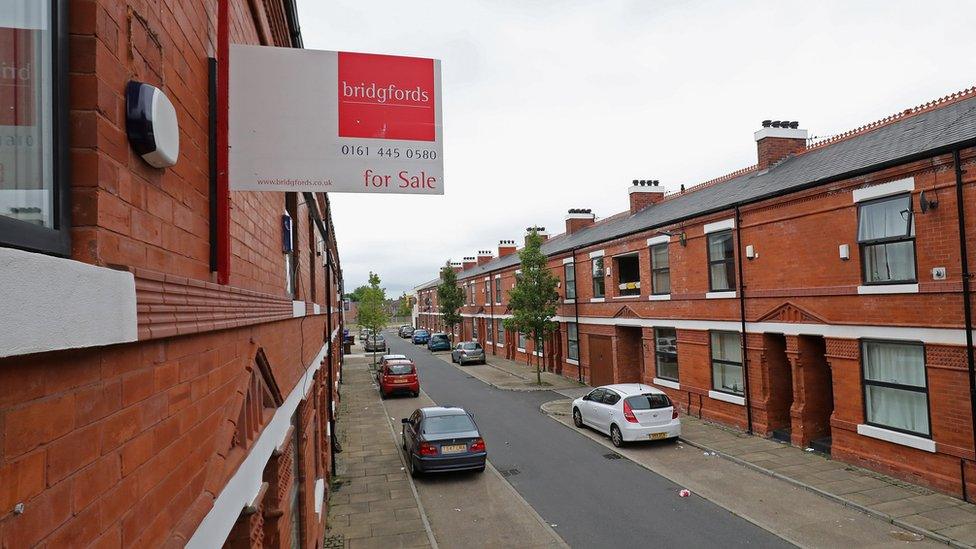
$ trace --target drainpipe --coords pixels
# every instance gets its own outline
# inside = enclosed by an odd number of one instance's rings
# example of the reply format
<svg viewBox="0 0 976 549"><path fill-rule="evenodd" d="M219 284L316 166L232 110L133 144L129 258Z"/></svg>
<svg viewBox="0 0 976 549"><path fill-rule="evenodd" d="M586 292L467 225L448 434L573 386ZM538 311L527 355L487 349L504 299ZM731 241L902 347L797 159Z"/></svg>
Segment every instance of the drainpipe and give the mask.
<svg viewBox="0 0 976 549"><path fill-rule="evenodd" d="M976 451L976 366L974 366L973 332L970 297L970 279L972 275L969 270L966 231L965 211L963 197L962 179L964 173L961 167L960 153L958 148L953 151L953 160L955 167L955 183L959 237L964 318L971 411L971 417L974 445L974 451ZM963 491L966 495L965 476L963 467Z"/></svg>
<svg viewBox="0 0 976 549"><path fill-rule="evenodd" d="M229 180L228 172L229 162L229 87L229 16L229 0L217 0L217 61L216 152L216 253L217 283L223 285L229 284L230 268L230 225L229 221L230 209Z"/></svg>
<svg viewBox="0 0 976 549"><path fill-rule="evenodd" d="M740 309L741 333L741 346L743 377L743 383L747 420L747 433L751 434L753 429L751 406L751 400L749 390L748 365L745 304L742 251L741 224L740 206L736 205L734 210L735 216L736 246L737 248L736 253L738 276L738 294Z"/></svg>
<svg viewBox="0 0 976 549"><path fill-rule="evenodd" d="M327 355L328 366L327 371L327 381L328 385L327 398L330 438L329 442L330 452L330 472L335 473L335 440L337 439L333 394L336 388L333 376L333 361L332 314L332 262L330 248L327 235L323 234L325 240L326 256L325 281L326 303L326 326L328 342Z"/></svg>
<svg viewBox="0 0 976 549"><path fill-rule="evenodd" d="M574 287L574 292L575 296L574 301L574 306L575 322L577 330L577 348L580 349L580 336L579 313L579 304L578 287ZM577 361L578 377L578 382L582 384L583 382L582 369L582 357L578 355ZM574 276L574 286L576 286L577 275L576 264L576 253L577 249L573 247L572 253Z"/></svg>

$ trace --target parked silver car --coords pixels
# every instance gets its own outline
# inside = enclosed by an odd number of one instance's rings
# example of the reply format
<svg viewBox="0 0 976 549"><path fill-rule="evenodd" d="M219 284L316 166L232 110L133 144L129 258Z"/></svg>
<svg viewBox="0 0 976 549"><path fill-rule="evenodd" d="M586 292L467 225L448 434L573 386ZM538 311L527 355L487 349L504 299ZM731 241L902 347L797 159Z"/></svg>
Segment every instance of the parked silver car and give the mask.
<svg viewBox="0 0 976 549"><path fill-rule="evenodd" d="M371 352L375 351L380 352L386 352L387 346L384 336L380 334L375 334L369 336L364 343L364 350L367 352Z"/></svg>
<svg viewBox="0 0 976 549"><path fill-rule="evenodd" d="M462 365L466 363L476 363L485 364L486 359L484 351L480 343L473 341L459 342L451 353L452 361Z"/></svg>

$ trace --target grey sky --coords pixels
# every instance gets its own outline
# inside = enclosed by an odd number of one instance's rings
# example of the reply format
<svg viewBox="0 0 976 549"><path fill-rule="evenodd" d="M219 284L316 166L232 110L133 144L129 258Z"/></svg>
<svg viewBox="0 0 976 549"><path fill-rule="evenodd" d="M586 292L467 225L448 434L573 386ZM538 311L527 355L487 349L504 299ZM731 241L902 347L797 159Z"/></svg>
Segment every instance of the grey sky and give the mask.
<svg viewBox="0 0 976 549"><path fill-rule="evenodd" d="M299 0L300 20L306 48L422 56L441 59L445 146L445 197L334 194L335 223L348 290L364 282L370 269L379 273L390 295L433 278L445 260L496 248L499 238L521 239L526 225L545 225L551 234L562 232L567 208L592 208L599 218L627 209L627 188L633 178L658 179L667 186L691 185L755 163L754 132L763 118L797 120L815 136L841 132L976 83L976 38L970 26L976 18L976 4L965 1L824 1L813 3L758 1L523 0L508 1Z"/></svg>

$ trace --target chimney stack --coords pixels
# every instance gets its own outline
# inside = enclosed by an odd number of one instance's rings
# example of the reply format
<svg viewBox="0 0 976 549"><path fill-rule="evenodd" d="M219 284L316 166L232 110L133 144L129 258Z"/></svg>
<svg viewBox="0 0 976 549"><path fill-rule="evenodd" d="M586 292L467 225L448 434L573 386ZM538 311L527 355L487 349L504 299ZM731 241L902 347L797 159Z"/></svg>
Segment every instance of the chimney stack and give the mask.
<svg viewBox="0 0 976 549"><path fill-rule="evenodd" d="M766 169L787 157L805 150L808 135L807 130L798 129L798 121L779 121L763 120L761 129L753 134L757 143L757 152L758 158L757 165L759 170Z"/></svg>
<svg viewBox="0 0 976 549"><path fill-rule="evenodd" d="M477 265L480 266L490 262L493 258L492 252L489 250L479 250L477 258Z"/></svg>
<svg viewBox="0 0 976 549"><path fill-rule="evenodd" d="M594 224L595 220L595 216L590 209L573 208L568 210L568 214L565 219L566 225L566 234L571 235L579 230Z"/></svg>
<svg viewBox="0 0 976 549"><path fill-rule="evenodd" d="M528 237L534 229L542 239L544 243L548 238L548 234L545 227L532 226L526 228L525 239L523 240L527 243Z"/></svg>
<svg viewBox="0 0 976 549"><path fill-rule="evenodd" d="M453 269L455 273L460 273L463 269L462 263L459 261L453 261L453 260L449 262L452 269Z"/></svg>
<svg viewBox="0 0 976 549"><path fill-rule="evenodd" d="M658 180L638 180L634 179L629 189L630 212L632 215L649 206L663 200L665 196L665 192Z"/></svg>
<svg viewBox="0 0 976 549"><path fill-rule="evenodd" d="M463 258L462 266L463 264L462 270L466 271L472 268L477 265L477 261L476 257L472 256L467 256Z"/></svg>
<svg viewBox="0 0 976 549"><path fill-rule="evenodd" d="M517 248L514 240L500 240L498 246L498 257L503 257L515 253Z"/></svg>

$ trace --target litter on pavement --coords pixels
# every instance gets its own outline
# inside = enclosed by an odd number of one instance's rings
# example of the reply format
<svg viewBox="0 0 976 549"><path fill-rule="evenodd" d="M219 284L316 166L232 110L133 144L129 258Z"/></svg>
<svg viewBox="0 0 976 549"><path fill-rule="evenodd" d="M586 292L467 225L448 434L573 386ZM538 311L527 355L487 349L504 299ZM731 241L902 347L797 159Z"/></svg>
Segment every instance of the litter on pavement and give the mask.
<svg viewBox="0 0 976 549"><path fill-rule="evenodd" d="M690 491L686 489L683 489L679 491L678 495L681 497L688 497L691 495Z"/></svg>

